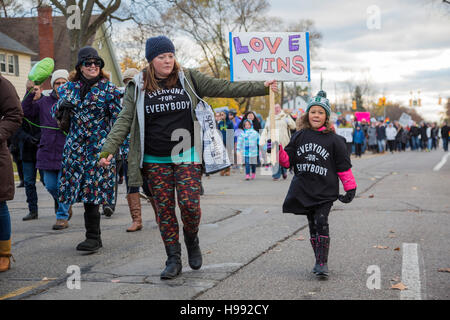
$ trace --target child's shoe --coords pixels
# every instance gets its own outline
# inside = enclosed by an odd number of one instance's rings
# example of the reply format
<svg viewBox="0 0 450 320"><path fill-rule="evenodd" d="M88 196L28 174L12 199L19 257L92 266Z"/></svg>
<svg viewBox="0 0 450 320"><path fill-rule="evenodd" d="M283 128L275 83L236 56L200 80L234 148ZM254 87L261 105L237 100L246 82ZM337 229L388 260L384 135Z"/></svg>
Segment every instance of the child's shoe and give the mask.
<svg viewBox="0 0 450 320"><path fill-rule="evenodd" d="M246 178L244 179L249 180L250 180L250 175L248 174L246 174Z"/></svg>
<svg viewBox="0 0 450 320"><path fill-rule="evenodd" d="M252 180L255 179L256 174L254 173L252 173L251 178Z"/></svg>

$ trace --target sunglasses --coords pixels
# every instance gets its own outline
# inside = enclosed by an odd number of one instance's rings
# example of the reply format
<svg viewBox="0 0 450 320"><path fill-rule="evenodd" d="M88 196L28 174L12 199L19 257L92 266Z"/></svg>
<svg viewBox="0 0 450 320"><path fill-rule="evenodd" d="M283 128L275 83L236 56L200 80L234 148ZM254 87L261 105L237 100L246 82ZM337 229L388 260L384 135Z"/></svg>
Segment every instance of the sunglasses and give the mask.
<svg viewBox="0 0 450 320"><path fill-rule="evenodd" d="M82 62L82 66L87 67L91 66L93 64L97 67L99 67L101 65L101 61L99 60L87 60Z"/></svg>

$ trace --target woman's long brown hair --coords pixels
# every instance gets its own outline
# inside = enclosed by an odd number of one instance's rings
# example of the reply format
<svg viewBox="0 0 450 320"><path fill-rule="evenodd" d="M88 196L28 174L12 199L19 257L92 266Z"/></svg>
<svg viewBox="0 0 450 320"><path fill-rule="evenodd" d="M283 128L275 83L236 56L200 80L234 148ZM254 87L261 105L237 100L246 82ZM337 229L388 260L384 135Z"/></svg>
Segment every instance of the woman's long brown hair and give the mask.
<svg viewBox="0 0 450 320"><path fill-rule="evenodd" d="M297 131L301 130L302 129L309 129L313 130L309 121L309 112L307 112L304 114L296 120L296 127ZM322 131L324 133L335 132L334 127L330 122L328 116L325 121L325 125L326 129Z"/></svg>
<svg viewBox="0 0 450 320"><path fill-rule="evenodd" d="M158 79L156 78L155 71L153 64L149 62L149 65L144 70L144 85L143 90L147 90L151 92L156 90L161 89L158 84ZM169 89L173 88L177 84L178 80L178 74L180 70L180 66L176 60L174 62L174 67L171 73L166 79L165 86Z"/></svg>

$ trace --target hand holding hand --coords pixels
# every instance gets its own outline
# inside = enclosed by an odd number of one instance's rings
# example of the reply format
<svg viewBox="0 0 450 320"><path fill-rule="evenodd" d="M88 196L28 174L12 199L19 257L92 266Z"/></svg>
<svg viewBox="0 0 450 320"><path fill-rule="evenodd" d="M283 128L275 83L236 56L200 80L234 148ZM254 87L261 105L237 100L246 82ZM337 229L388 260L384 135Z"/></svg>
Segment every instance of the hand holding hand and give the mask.
<svg viewBox="0 0 450 320"><path fill-rule="evenodd" d="M111 164L111 160L113 157L113 155L111 154L106 158L101 158L98 163L101 167L105 168Z"/></svg>
<svg viewBox="0 0 450 320"><path fill-rule="evenodd" d="M348 190L345 195L339 195L338 198L341 202L345 203L349 203L354 199L356 192L356 188L354 189Z"/></svg>

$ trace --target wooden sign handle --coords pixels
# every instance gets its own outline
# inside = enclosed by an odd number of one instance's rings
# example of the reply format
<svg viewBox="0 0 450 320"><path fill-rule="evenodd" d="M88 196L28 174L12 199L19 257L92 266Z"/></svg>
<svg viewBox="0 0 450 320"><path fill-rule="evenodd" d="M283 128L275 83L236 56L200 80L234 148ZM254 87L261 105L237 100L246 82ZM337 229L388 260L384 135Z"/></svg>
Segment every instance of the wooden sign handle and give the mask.
<svg viewBox="0 0 450 320"><path fill-rule="evenodd" d="M270 136L272 148L271 157L271 164L274 165L277 161L277 157L278 151L274 148L278 145L275 143L277 140L276 130L275 119L275 93L270 88L269 93L269 104L270 110L269 108L270 126Z"/></svg>

